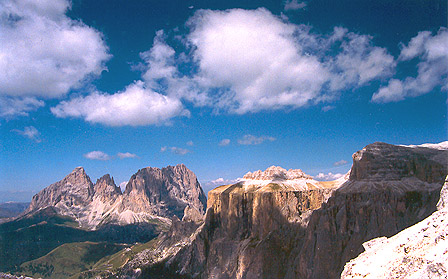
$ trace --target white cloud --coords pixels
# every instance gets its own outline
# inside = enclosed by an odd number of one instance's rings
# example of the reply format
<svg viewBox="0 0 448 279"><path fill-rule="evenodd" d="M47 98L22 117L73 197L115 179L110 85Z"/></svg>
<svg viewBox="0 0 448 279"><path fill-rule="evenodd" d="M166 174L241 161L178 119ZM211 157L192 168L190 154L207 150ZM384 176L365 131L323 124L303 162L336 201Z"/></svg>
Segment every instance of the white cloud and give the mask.
<svg viewBox="0 0 448 279"><path fill-rule="evenodd" d="M219 146L225 146L229 145L231 141L229 140L231 139L223 139L219 142Z"/></svg>
<svg viewBox="0 0 448 279"><path fill-rule="evenodd" d="M193 56L199 67L199 71L195 79L201 87L210 89L215 107L239 114L289 107L300 107L317 97L323 85L329 77L329 73L319 61L317 57L305 55L302 48L297 42L296 37L298 30L297 26L283 21L265 9L260 8L256 10L243 10L237 9L222 11L201 10L189 21L192 31L188 37L188 41L194 48Z"/></svg>
<svg viewBox="0 0 448 279"><path fill-rule="evenodd" d="M121 159L130 158L135 158L138 156L135 154L127 152L123 153L119 152L118 154L117 152L117 156Z"/></svg>
<svg viewBox="0 0 448 279"><path fill-rule="evenodd" d="M214 180L207 181L200 183L202 184L207 188L212 188L223 185L226 185L238 183L240 180L241 182L241 178L233 179L225 179L221 177Z"/></svg>
<svg viewBox="0 0 448 279"><path fill-rule="evenodd" d="M392 75L396 65L396 63L392 55L388 54L387 49L378 47L372 45L370 36L350 33L344 28L336 27L334 31L333 35L330 39L331 42L335 42L340 41L342 50L335 58L330 60L328 64L331 69L333 75L330 82L330 89L335 91L351 87L361 86L375 79L386 77Z"/></svg>
<svg viewBox="0 0 448 279"><path fill-rule="evenodd" d="M165 146L161 148L161 152L164 152L168 150L175 154L180 155L185 155L192 152L190 150L178 147L167 147Z"/></svg>
<svg viewBox="0 0 448 279"><path fill-rule="evenodd" d="M330 172L328 174L320 173L316 176L314 176L314 179L322 181L330 181L335 180L344 176L344 174L338 173L334 174Z"/></svg>
<svg viewBox="0 0 448 279"><path fill-rule="evenodd" d="M332 165L336 166L340 166L348 164L349 163L345 160L341 160L336 162Z"/></svg>
<svg viewBox="0 0 448 279"><path fill-rule="evenodd" d="M109 155L101 151L92 151L88 153L83 155L86 158L92 160L99 160L103 161L110 160L111 158Z"/></svg>
<svg viewBox="0 0 448 279"><path fill-rule="evenodd" d="M0 118L13 118L17 116L28 116L29 112L35 111L39 108L44 106L44 102L33 97L16 98L6 97L0 97Z"/></svg>
<svg viewBox="0 0 448 279"><path fill-rule="evenodd" d="M430 32L420 32L416 37L412 38L408 46L403 46L400 56L400 60L404 61L419 57L420 61L417 65L418 73L416 77L408 77L403 80L391 79L387 86L380 88L372 97L373 102L381 103L394 102L402 100L406 98L419 96L428 93L436 87L441 86L443 90L448 90L448 28L440 28L437 34L433 36Z"/></svg>
<svg viewBox="0 0 448 279"><path fill-rule="evenodd" d="M285 2L284 9L285 11L294 10L304 9L307 5L307 3L302 1L303 2L298 2L298 0L288 0Z"/></svg>
<svg viewBox="0 0 448 279"><path fill-rule="evenodd" d="M126 181L124 181L120 183L119 186L122 192L124 192L126 188L126 186L128 182Z"/></svg>
<svg viewBox="0 0 448 279"><path fill-rule="evenodd" d="M242 137L244 138L239 139L238 142L241 145L257 145L262 143L266 141L271 141L271 142L276 140L276 138L268 136L263 136L257 137L249 134L244 136Z"/></svg>
<svg viewBox="0 0 448 279"><path fill-rule="evenodd" d="M185 144L188 146L193 146L194 145L193 141L189 141Z"/></svg>
<svg viewBox="0 0 448 279"><path fill-rule="evenodd" d="M40 132L33 126L27 126L29 127L25 127L24 130L20 130L16 129L12 130L13 131L20 135L24 136L36 142L41 142L40 136Z"/></svg>
<svg viewBox="0 0 448 279"><path fill-rule="evenodd" d="M325 112L335 109L335 106L329 105L322 107L322 111Z"/></svg>
<svg viewBox="0 0 448 279"><path fill-rule="evenodd" d="M94 93L86 97L79 97L68 101L64 101L50 109L55 116L64 118L69 117L83 118L87 121L93 123L98 123L110 126L138 126L168 124L170 119L179 116L189 116L189 111L185 110L180 100L157 93L145 87L143 82L138 81L133 84L128 86L123 92L119 92L111 95L107 94Z"/></svg>
<svg viewBox="0 0 448 279"><path fill-rule="evenodd" d="M71 89L80 86L84 81L92 76L98 76L105 68L104 64L110 57L108 50L101 33L79 21L71 19L64 14L70 7L70 1L64 0L47 0L37 1L27 0L19 1L5 0L0 3L0 35L1 39L0 54L0 94L12 96L38 96L50 98L63 96Z"/></svg>

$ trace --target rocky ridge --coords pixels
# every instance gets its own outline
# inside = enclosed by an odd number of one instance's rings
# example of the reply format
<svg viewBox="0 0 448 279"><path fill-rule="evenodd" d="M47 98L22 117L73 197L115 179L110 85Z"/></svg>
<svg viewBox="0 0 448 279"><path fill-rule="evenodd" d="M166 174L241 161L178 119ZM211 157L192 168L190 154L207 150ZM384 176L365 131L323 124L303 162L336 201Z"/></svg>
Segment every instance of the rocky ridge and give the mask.
<svg viewBox="0 0 448 279"><path fill-rule="evenodd" d="M123 194L108 173L99 179L94 185L81 166L76 168L62 180L47 187L34 196L26 213L31 213L49 207L54 207L61 215L73 217L79 222L80 226L90 229L96 229L101 226L113 224L122 225L150 222L161 222L169 225L171 217L175 215L182 219L184 210L188 206L201 214L205 212L206 197L194 173L181 163L176 166L170 166L161 169L148 167L140 170L131 177Z"/></svg>
<svg viewBox="0 0 448 279"><path fill-rule="evenodd" d="M389 238L383 237L373 239L363 244L365 251L356 258L347 263L342 273L342 278L447 278L448 274L448 220L446 217L448 213L448 176L441 192L440 199L437 205L437 211L422 221L408 228Z"/></svg>
<svg viewBox="0 0 448 279"><path fill-rule="evenodd" d="M273 166L267 171L250 173L238 184L221 186L209 192L207 211L205 220L195 233L178 245L182 247L174 254L168 255L152 264L142 265L142 274L151 274L155 266L179 277L208 278L339 278L345 263L362 252L362 243L379 236L390 236L424 219L435 211L441 187L448 172L448 154L446 150L437 148L396 146L383 143L374 143L353 154L353 166L346 180L327 183L320 182L303 184L299 187L290 187L285 178L288 171ZM291 180L312 181L305 174Z"/></svg>

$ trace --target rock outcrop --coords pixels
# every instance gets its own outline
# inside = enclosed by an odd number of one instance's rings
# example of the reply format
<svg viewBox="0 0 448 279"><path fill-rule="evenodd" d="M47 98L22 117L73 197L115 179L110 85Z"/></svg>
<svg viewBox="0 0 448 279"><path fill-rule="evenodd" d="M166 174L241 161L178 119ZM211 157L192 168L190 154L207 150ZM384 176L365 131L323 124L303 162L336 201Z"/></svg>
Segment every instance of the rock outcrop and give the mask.
<svg viewBox="0 0 448 279"><path fill-rule="evenodd" d="M389 238L385 237L376 238L363 244L365 251L357 257L345 265L341 278L433 278L448 278L448 218L446 218L448 211L448 181L445 181L437 207L437 211L427 218L420 222L412 226Z"/></svg>
<svg viewBox="0 0 448 279"><path fill-rule="evenodd" d="M424 219L436 210L436 205L442 185L447 174L448 160L448 151L423 147L408 147L398 146L382 143L374 143L357 152L353 156L353 164L350 174L350 179L339 188L322 208L314 212L307 228L302 246L296 248L294 252L297 256L289 262L288 278L338 278L346 262L363 252L362 243L380 236L390 236Z"/></svg>
<svg viewBox="0 0 448 279"><path fill-rule="evenodd" d="M34 196L26 213L31 213L44 208L53 207L62 215L75 218L83 228L94 229L106 225L124 225L148 222L170 224L171 217L176 216L182 218L186 207L194 208L201 216L205 213L206 198L194 173L182 164L175 166L171 166L161 169L148 167L140 170L131 177L123 194L108 173L99 179L94 185L81 166L77 168L62 180L49 186Z"/></svg>
<svg viewBox="0 0 448 279"><path fill-rule="evenodd" d="M286 170L273 166L264 171L258 171L245 175L242 181L236 184L221 186L209 192L207 211L204 223L198 230L187 239L175 246L181 248L178 252L146 266L141 274L154 274L154 269L160 268L161 263L165 264L167 273L172 274L176 272L179 277L186 276L205 278L282 278L286 272L285 264L290 256L292 250L304 234L309 218L313 211L319 208L343 182L323 183L316 181L299 170Z"/></svg>
<svg viewBox="0 0 448 279"><path fill-rule="evenodd" d="M191 237L182 243L183 248L173 255L165 258L156 265L148 264L142 270L143 274L150 274L155 265L160 271L161 263L167 273L196 278L339 278L345 263L363 251L362 243L380 236L390 236L424 219L435 211L439 193L448 172L448 151L439 148L395 146L383 143L373 143L353 155L353 165L347 181L320 183L298 171L287 171L274 166L263 172L249 173L240 183L222 186L210 191L205 221Z"/></svg>

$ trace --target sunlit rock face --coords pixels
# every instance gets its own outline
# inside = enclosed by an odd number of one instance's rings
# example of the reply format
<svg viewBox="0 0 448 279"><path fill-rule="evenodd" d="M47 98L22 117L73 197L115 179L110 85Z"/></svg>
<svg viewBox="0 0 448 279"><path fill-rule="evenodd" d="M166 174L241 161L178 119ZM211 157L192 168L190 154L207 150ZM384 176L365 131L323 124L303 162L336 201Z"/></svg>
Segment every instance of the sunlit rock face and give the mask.
<svg viewBox="0 0 448 279"><path fill-rule="evenodd" d="M209 192L208 207L204 223L184 247L164 261L164 268L172 274L197 278L339 278L346 262L363 252L363 243L379 236L389 237L429 216L435 211L440 191L447 173L447 150L438 148L396 146L383 143L374 143L353 154L353 165L349 175L336 182L316 182L308 176L297 171L298 175L288 179L286 170L276 167L248 174L237 184L221 186ZM151 270L151 264L144 269Z"/></svg>
<svg viewBox="0 0 448 279"><path fill-rule="evenodd" d="M342 274L341 278L438 278L448 278L448 220L447 216L448 212L448 181L445 181L437 207L437 211L422 221L408 228L389 238L385 237L376 238L363 244L365 251L356 258L346 264Z"/></svg>
<svg viewBox="0 0 448 279"><path fill-rule="evenodd" d="M106 224L123 225L148 222L161 222L169 225L171 217L176 216L182 218L186 207L193 209L201 216L205 213L206 198L195 174L182 164L175 166L171 166L161 169L148 167L140 170L131 177L123 194L110 175L103 175L94 185L81 166L77 168L62 180L49 186L34 196L27 213L39 210L48 207L54 207L59 214L75 218L83 228L95 229Z"/></svg>

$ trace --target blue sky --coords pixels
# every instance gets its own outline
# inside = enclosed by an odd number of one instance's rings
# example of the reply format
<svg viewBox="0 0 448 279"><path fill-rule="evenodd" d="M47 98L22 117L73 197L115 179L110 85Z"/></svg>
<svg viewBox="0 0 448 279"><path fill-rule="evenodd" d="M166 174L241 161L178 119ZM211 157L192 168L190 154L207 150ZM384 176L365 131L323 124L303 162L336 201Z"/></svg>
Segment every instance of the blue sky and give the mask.
<svg viewBox="0 0 448 279"><path fill-rule="evenodd" d="M77 166L83 166L93 181L109 172L118 184L127 181L138 169L149 166L158 167L183 163L196 173L205 190L240 177L247 172L278 165L287 168L300 168L306 173L322 179L331 179L349 170L353 153L368 144L377 141L399 144L435 143L447 140L447 90L448 56L447 4L445 0L379 1L337 1L321 0L299 1L135 1L63 0L19 1L5 0L0 3L0 202L9 200L26 201L42 188L61 179Z"/></svg>

